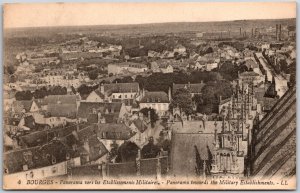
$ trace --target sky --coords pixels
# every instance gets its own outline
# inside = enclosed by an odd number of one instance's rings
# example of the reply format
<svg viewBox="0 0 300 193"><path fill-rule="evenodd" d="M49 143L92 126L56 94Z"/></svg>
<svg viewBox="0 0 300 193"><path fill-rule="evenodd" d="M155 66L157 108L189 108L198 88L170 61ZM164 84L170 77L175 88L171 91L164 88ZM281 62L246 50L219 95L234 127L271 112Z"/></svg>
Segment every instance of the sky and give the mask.
<svg viewBox="0 0 300 193"><path fill-rule="evenodd" d="M177 3L171 3L50 3L4 4L4 28L29 27L56 26L70 26L93 25L108 25L131 24L156 23L173 22L196 22L223 21L252 19L269 19L292 18L296 17L296 2L212 2L208 3L200 2L193 2L189 3L185 2Z"/></svg>

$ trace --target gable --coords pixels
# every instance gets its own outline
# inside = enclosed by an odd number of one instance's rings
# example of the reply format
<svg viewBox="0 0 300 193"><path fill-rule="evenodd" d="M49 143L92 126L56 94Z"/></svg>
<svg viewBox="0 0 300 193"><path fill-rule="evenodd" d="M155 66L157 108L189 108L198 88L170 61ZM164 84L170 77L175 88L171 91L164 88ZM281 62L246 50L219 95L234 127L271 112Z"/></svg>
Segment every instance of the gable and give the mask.
<svg viewBox="0 0 300 193"><path fill-rule="evenodd" d="M39 110L39 108L37 104L35 104L37 103L33 101L32 106L31 104L30 112L34 112Z"/></svg>

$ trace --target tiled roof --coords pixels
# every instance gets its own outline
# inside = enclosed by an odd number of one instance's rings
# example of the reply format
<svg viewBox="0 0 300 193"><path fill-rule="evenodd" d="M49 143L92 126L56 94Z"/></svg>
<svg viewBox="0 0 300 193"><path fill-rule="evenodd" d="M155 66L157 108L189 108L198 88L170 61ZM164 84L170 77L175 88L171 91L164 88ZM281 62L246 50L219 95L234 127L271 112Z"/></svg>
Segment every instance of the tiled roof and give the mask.
<svg viewBox="0 0 300 193"><path fill-rule="evenodd" d="M20 139L27 147L31 147L39 145L44 144L51 140L56 136L60 138L64 137L72 133L72 132L77 130L77 126L78 125L72 124L74 125L70 125L63 127L62 126L57 128L49 129L44 129L39 131L33 132L24 136L20 137ZM80 124L79 126L78 124L79 130L88 126L87 124Z"/></svg>
<svg viewBox="0 0 300 193"><path fill-rule="evenodd" d="M90 160L90 161L94 161L100 158L108 152L106 148L103 144L103 143L98 140L97 132L98 128L97 125L91 125L87 127L78 131L73 132L67 136L65 137L66 143L70 147L74 144L76 144L81 147L79 151L82 153L83 152L89 154ZM88 141L89 147L89 151L83 147L84 143L87 139Z"/></svg>
<svg viewBox="0 0 300 193"><path fill-rule="evenodd" d="M108 114L112 114L119 115L121 109L122 103L112 102L113 103L108 103L90 102L81 102L79 107L78 110L78 117L83 118L88 118L89 114L92 113L93 113L93 109L102 114L100 115Z"/></svg>
<svg viewBox="0 0 300 193"><path fill-rule="evenodd" d="M99 141L96 134L91 136L88 138L88 142L90 147L89 157L90 155L90 161L95 161L100 158L107 153L108 153L108 151L102 142Z"/></svg>
<svg viewBox="0 0 300 193"><path fill-rule="evenodd" d="M111 83L113 84L106 84L102 85L104 86L104 91L110 95L112 93L135 93L139 91L139 84L137 83L113 83L115 84Z"/></svg>
<svg viewBox="0 0 300 193"><path fill-rule="evenodd" d="M211 152L213 150L214 134L210 134L182 133L175 133L172 138L172 146L171 157L172 162L173 174L177 176L192 177L196 176L195 170L196 162L195 145L198 150L202 160L208 160L208 148Z"/></svg>
<svg viewBox="0 0 300 193"><path fill-rule="evenodd" d="M103 139L109 139L114 140L112 139L119 140L127 140L131 138L135 133L132 133L131 129L124 124L120 124L112 123L108 124L106 123L104 124L98 124L97 136Z"/></svg>
<svg viewBox="0 0 300 193"><path fill-rule="evenodd" d="M77 111L77 107L76 103L74 104L54 104L50 103L47 108L47 112L48 112L50 117L61 117L76 118Z"/></svg>
<svg viewBox="0 0 300 193"><path fill-rule="evenodd" d="M155 92L146 92L144 97L141 99L140 103L168 103L170 102L168 96L165 92L159 91Z"/></svg>
<svg viewBox="0 0 300 193"><path fill-rule="evenodd" d="M45 103L48 104L76 104L76 95L50 95L46 97L45 98Z"/></svg>
<svg viewBox="0 0 300 193"><path fill-rule="evenodd" d="M47 143L49 139L48 138L48 132L46 131L37 131L39 132L34 132L30 134L26 135L20 137L20 140L21 144L26 146L27 147L33 147Z"/></svg>
<svg viewBox="0 0 300 193"><path fill-rule="evenodd" d="M146 129L147 131L147 126L143 120L139 119L135 119L134 121L133 119L133 123L142 134Z"/></svg>
<svg viewBox="0 0 300 193"><path fill-rule="evenodd" d="M82 129L77 132L78 138L79 141L83 141L91 136L96 134L98 129L97 125L93 124L94 125L91 125Z"/></svg>
<svg viewBox="0 0 300 193"><path fill-rule="evenodd" d="M249 60L246 60L244 65L247 66L248 69L252 68L255 69L253 68L258 68L259 66L256 62L251 59L247 59Z"/></svg>
<svg viewBox="0 0 300 193"><path fill-rule="evenodd" d="M100 98L104 99L104 97L105 97L103 93L100 93L102 92L98 89L94 90L94 91Z"/></svg>
<svg viewBox="0 0 300 193"><path fill-rule="evenodd" d="M42 146L38 146L31 148L16 150L5 153L4 154L4 168L10 173L20 172L23 171L23 165L28 165L28 169L34 169L47 166L52 165L51 161L53 156L54 159L55 157L56 163L59 163L66 160L67 155L68 153L71 157L74 153L69 149L62 143L56 140Z"/></svg>

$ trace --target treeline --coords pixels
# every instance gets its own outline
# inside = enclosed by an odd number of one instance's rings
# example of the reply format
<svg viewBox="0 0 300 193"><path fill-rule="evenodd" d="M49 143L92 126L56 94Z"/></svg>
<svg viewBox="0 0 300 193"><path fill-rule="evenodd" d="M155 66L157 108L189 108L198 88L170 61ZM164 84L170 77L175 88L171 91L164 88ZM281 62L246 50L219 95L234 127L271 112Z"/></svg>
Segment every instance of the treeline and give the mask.
<svg viewBox="0 0 300 193"><path fill-rule="evenodd" d="M244 43L240 42L230 41L225 41L227 42L222 42L218 44L218 47L222 48L222 47L226 46L230 46L234 48L239 51L243 51L245 48L245 47Z"/></svg>
<svg viewBox="0 0 300 193"><path fill-rule="evenodd" d="M206 82L210 81L221 80L222 76L217 72L208 72L194 71L190 74L187 74L182 72L165 74L161 73L154 73L148 77L144 77L140 75L136 77L135 81L139 83L140 88L144 88L145 90L152 91L163 91L167 93L169 88L173 85L173 83L177 84L181 84L196 83Z"/></svg>
<svg viewBox="0 0 300 193"><path fill-rule="evenodd" d="M120 83L124 83L135 82L139 83L140 88L150 91L163 91L168 93L169 87L172 87L173 83L177 84L200 83L206 83L210 81L215 81L226 80L230 81L234 80L238 78L238 72L242 73L248 69L243 65L238 66L237 64L233 64L229 62L225 62L220 68L213 71L207 72L197 71L193 71L189 74L182 72L169 73L165 74L161 73L154 73L149 76L145 77L138 75L136 76L135 80L129 76L122 78L118 78L111 82L116 83L116 82Z"/></svg>
<svg viewBox="0 0 300 193"><path fill-rule="evenodd" d="M15 96L16 100L32 100L34 96L35 99L41 99L49 95L66 95L67 93L67 88L65 87L58 86L54 86L49 88L43 87L39 89L37 89L33 92L29 91L30 90L24 91L20 91L16 92Z"/></svg>

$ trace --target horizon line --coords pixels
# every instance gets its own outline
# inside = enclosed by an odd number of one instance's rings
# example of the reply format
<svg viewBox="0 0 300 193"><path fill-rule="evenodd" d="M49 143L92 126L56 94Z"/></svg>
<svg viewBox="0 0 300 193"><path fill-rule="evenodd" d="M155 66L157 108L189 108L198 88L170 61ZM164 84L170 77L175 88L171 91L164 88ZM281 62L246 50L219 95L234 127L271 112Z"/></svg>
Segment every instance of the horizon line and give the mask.
<svg viewBox="0 0 300 193"><path fill-rule="evenodd" d="M52 28L67 27L88 27L105 26L109 27L118 26L128 26L147 25L168 24L183 23L212 23L217 22L215 23L226 22L247 21L266 20L287 20L298 19L295 17L291 17L287 18L269 18L263 19L265 18L253 19L243 19L227 20L223 20L205 21L179 21L161 22L153 22L137 23L119 24L101 24L89 25L91 24L83 25L62 25L44 26L37 26L19 27L12 27L2 28L5 30L21 29L38 28L49 28L54 27Z"/></svg>

